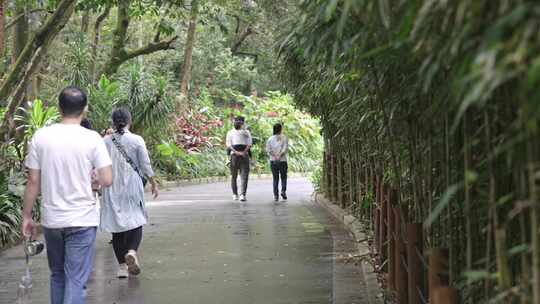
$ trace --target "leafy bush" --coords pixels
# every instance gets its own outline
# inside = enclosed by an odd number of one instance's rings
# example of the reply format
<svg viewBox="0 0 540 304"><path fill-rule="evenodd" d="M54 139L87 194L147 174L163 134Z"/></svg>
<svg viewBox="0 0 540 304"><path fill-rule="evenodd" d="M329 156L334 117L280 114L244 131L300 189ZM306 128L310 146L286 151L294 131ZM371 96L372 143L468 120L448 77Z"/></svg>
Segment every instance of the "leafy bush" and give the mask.
<svg viewBox="0 0 540 304"><path fill-rule="evenodd" d="M262 98L245 96L233 91L223 91L220 96L216 97L203 90L197 102L198 108L181 118L177 119L177 132L171 140L166 140L157 146L153 154L156 166L161 169L170 177L199 177L213 175L224 175L228 174L227 160L224 144L226 134L232 127L232 118L239 115L246 116L246 124L252 135L254 142L252 149L253 154L252 171L256 173L269 172L268 161L265 150L266 141L272 134L272 125L278 122L284 123L284 132L289 138L290 151L288 159L290 170L296 172L310 172L319 165L318 160L322 152L322 141L317 120L294 108L292 96L272 91ZM220 106L214 105L224 100L233 100Z"/></svg>
<svg viewBox="0 0 540 304"><path fill-rule="evenodd" d="M212 147L215 142L219 142L219 139L211 136L211 129L218 128L223 125L222 121L218 118L213 118L206 113L208 108L204 108L199 111L190 111L184 115L176 118L176 132L175 137L176 144L182 147L187 151L200 151L206 147Z"/></svg>
<svg viewBox="0 0 540 304"><path fill-rule="evenodd" d="M5 193L0 193L0 247L4 246L7 244L16 242L19 239L20 235L19 229L22 218L22 210L20 198L13 197Z"/></svg>
<svg viewBox="0 0 540 304"><path fill-rule="evenodd" d="M36 131L41 128L52 124L58 121L60 116L58 111L56 107L52 106L45 106L42 100L37 99L30 103L28 109L20 108L20 111L24 114L15 116L15 120L19 122L19 128L23 128L25 137L23 144L30 140Z"/></svg>
<svg viewBox="0 0 540 304"><path fill-rule="evenodd" d="M192 178L214 176L222 176L227 174L228 170L226 166L227 158L225 154L222 150L211 147L206 149L202 152L189 151L189 152L173 143L165 142L157 146L153 154L154 164L166 173L168 177L177 178Z"/></svg>
<svg viewBox="0 0 540 304"><path fill-rule="evenodd" d="M170 85L167 80L163 76L147 72L137 64L132 65L122 73L118 80L110 80L106 77L102 76L96 86L89 87L90 104L88 116L97 131L103 131L111 126L111 122L110 118L113 108L117 106L123 106L129 109L132 115L133 121L132 130L137 133L149 138L160 138L164 131L168 131L169 121L170 115L174 108L174 98L171 94Z"/></svg>
<svg viewBox="0 0 540 304"><path fill-rule="evenodd" d="M233 96L243 105L243 109L233 109L234 115L242 115L246 117L246 122L254 140L254 145L252 149L255 159L263 168L267 167L267 158L265 150L266 141L272 134L272 128L274 124L279 122L283 124L283 132L289 139L289 153L288 157L289 167L291 171L300 172L308 172L313 170L317 165L322 152L322 138L319 132L319 121L295 108L292 96L278 92L268 92L265 97L260 98L237 95ZM225 131L232 128L232 123L229 119L225 125Z"/></svg>

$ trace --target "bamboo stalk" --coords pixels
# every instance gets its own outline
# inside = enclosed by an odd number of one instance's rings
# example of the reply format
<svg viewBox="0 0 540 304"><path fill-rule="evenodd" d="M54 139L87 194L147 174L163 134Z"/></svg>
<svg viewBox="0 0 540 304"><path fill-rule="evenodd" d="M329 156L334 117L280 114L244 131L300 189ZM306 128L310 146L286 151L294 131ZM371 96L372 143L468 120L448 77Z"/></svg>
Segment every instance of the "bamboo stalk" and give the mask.
<svg viewBox="0 0 540 304"><path fill-rule="evenodd" d="M472 234L471 211L471 188L470 181L468 177L471 164L470 155L471 146L470 148L469 129L469 114L465 112L463 122L463 138L464 146L463 150L464 168L465 200L465 218L466 240L466 270L472 270L473 256L472 247L473 249Z"/></svg>
<svg viewBox="0 0 540 304"><path fill-rule="evenodd" d="M498 274L498 281L499 285L502 290L507 290L511 288L511 282L510 271L508 263L508 258L506 252L506 230L503 228L497 228L495 231L495 239L496 251Z"/></svg>
<svg viewBox="0 0 540 304"><path fill-rule="evenodd" d="M532 140L536 138L536 123L533 128L529 127L528 132L527 152L528 158L527 162L529 187L529 199L534 205L530 213L531 237L532 267L532 283L533 303L540 304L540 244L538 210L538 192L535 181L536 165L536 150L533 146Z"/></svg>
<svg viewBox="0 0 540 304"><path fill-rule="evenodd" d="M493 226L498 229L497 209L496 200L496 187L493 162L493 155L489 152L488 157L489 191L489 200L488 204L489 206L488 217L486 253L486 259L485 270L488 274L490 272L492 239L493 235ZM486 109L484 112L484 122L485 138L488 151L492 150L491 141L492 143L491 134L491 129L489 115ZM484 281L485 298L490 299L491 284L491 280L488 276ZM500 249L504 248L503 244L498 244L497 241L503 241L501 234L499 238L495 237L496 248ZM500 259L501 264L497 266L500 270L506 263ZM499 262L499 259L496 260Z"/></svg>

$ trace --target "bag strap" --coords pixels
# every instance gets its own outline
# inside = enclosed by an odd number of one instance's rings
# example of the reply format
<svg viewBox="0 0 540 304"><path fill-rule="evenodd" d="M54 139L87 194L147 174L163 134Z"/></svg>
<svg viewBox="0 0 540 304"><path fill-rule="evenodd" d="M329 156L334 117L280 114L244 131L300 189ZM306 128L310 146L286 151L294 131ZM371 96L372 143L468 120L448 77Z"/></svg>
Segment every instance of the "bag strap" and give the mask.
<svg viewBox="0 0 540 304"><path fill-rule="evenodd" d="M128 155L124 148L118 140L113 134L112 137L112 141L122 156L123 156L126 161L140 177L142 179L144 179L144 177L142 173L132 160Z"/></svg>

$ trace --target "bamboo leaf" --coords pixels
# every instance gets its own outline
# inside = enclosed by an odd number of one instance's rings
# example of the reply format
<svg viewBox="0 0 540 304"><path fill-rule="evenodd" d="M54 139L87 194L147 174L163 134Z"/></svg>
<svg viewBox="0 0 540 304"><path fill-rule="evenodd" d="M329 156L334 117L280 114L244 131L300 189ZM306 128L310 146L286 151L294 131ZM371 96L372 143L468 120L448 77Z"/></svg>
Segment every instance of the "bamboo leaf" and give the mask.
<svg viewBox="0 0 540 304"><path fill-rule="evenodd" d="M451 200L456 194L463 186L462 182L454 185L449 186L438 203L435 207L430 213L427 218L424 222L424 227L429 228L436 220L442 212L449 204Z"/></svg>

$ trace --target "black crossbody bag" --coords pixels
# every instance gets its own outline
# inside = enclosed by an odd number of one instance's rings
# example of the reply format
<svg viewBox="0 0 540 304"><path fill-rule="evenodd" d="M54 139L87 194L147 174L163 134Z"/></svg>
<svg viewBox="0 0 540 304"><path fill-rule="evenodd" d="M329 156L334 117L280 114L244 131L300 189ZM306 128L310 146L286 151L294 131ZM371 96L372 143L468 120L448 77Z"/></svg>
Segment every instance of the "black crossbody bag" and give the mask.
<svg viewBox="0 0 540 304"><path fill-rule="evenodd" d="M147 180L139 169L128 155L124 148L120 143L115 137L116 136L112 135L112 141L118 150L122 155L127 162L129 164L142 180L143 186L146 186L147 182Z"/></svg>

